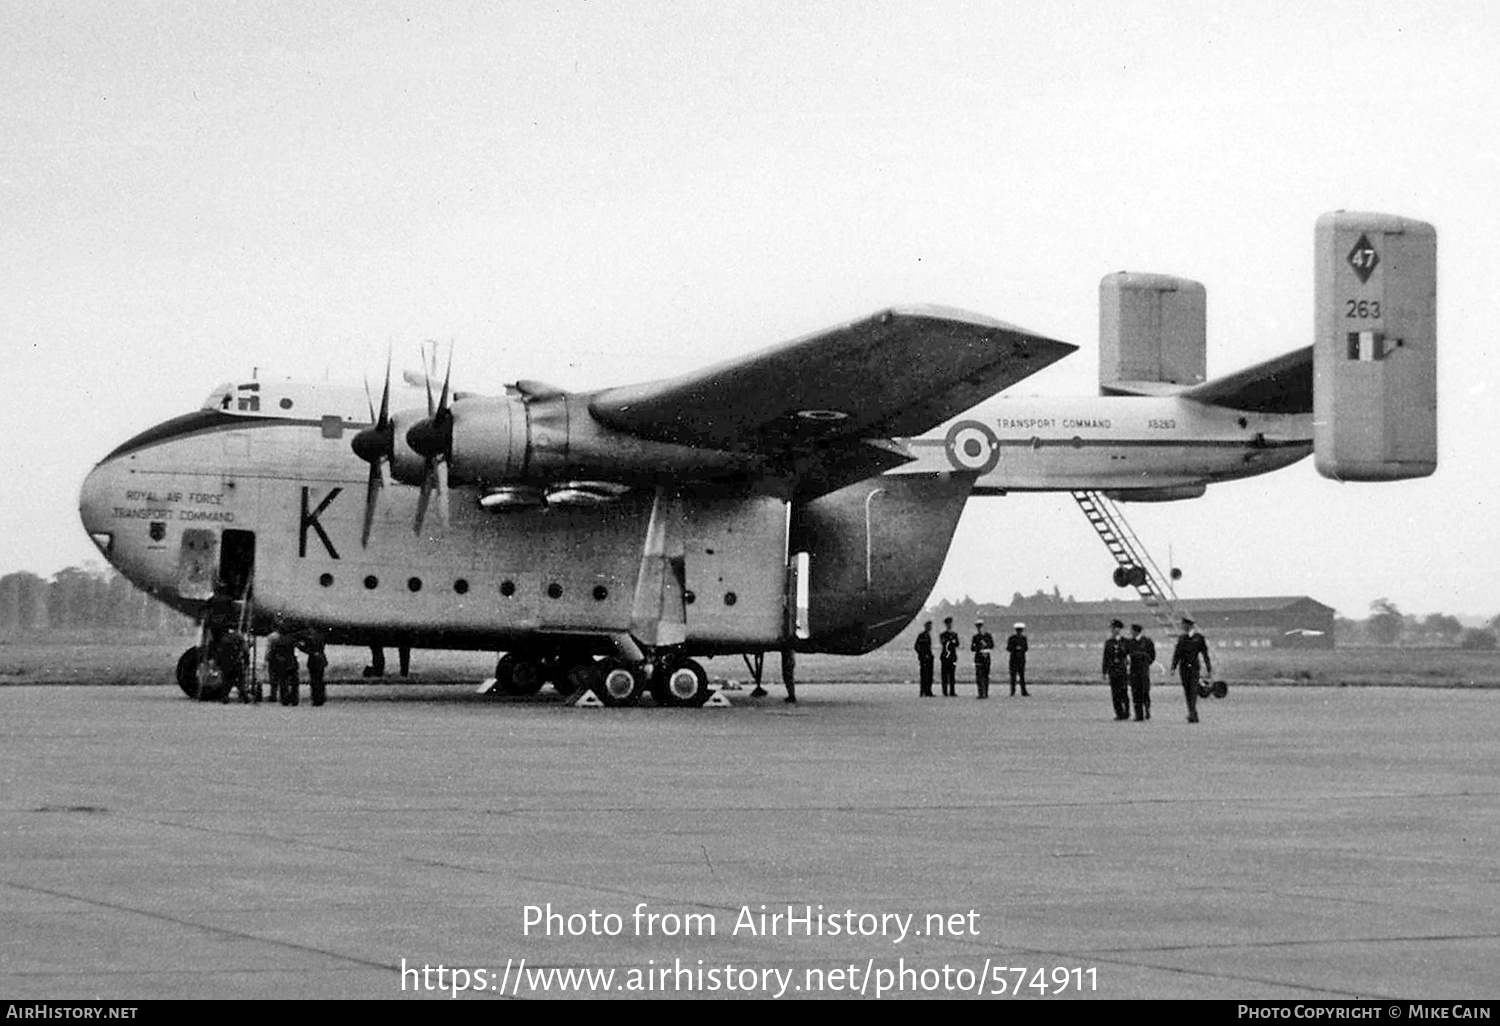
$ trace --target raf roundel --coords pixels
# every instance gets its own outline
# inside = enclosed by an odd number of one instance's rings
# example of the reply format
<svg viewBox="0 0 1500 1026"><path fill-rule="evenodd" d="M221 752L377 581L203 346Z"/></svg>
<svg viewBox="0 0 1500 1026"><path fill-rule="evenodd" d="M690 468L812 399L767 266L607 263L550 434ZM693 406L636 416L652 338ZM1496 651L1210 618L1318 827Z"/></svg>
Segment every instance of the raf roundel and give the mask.
<svg viewBox="0 0 1500 1026"><path fill-rule="evenodd" d="M950 462L955 469L985 474L994 469L999 462L999 444L993 432L981 422L970 420L957 422L946 435L946 451Z"/></svg>

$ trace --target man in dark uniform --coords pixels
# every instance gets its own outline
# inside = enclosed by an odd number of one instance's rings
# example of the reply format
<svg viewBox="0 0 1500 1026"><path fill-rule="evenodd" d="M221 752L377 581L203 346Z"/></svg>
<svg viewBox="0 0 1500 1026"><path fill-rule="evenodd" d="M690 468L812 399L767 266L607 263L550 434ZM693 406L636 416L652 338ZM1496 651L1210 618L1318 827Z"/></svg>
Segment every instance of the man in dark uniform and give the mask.
<svg viewBox="0 0 1500 1026"><path fill-rule="evenodd" d="M915 641L914 648L919 666L919 697L933 697L934 661L932 630L932 621L926 621Z"/></svg>
<svg viewBox="0 0 1500 1026"><path fill-rule="evenodd" d="M1188 712L1187 723L1199 723L1196 707L1200 677L1199 659L1202 658L1202 671L1212 674L1210 654L1206 640L1197 630L1195 622L1185 616L1182 620L1183 632L1176 641L1171 669L1179 670L1185 694Z"/></svg>
<svg viewBox="0 0 1500 1026"><path fill-rule="evenodd" d="M944 697L956 697L956 666L960 641L959 635L952 628L953 618L947 616L944 620L945 630L939 635L941 680L942 693Z"/></svg>
<svg viewBox="0 0 1500 1026"><path fill-rule="evenodd" d="M276 630L269 635L267 641L266 663L273 690L277 694L282 705L298 705L300 700L300 685L295 643L291 635L282 630Z"/></svg>
<svg viewBox="0 0 1500 1026"><path fill-rule="evenodd" d="M1128 693L1129 671L1129 643L1121 637L1123 622L1116 619L1111 621L1109 638L1105 642L1103 648L1102 672L1109 685L1116 721L1129 719L1129 697Z"/></svg>
<svg viewBox="0 0 1500 1026"><path fill-rule="evenodd" d="M222 631L213 646L213 658L219 669L224 688L221 701L228 703L231 692L238 689L241 704L252 700L247 680L248 648L244 636L233 626Z"/></svg>
<svg viewBox="0 0 1500 1026"><path fill-rule="evenodd" d="M1131 624L1132 637L1127 641L1130 671L1130 686L1136 721L1150 720L1150 672L1156 658L1156 652L1153 640L1142 633L1143 629L1140 624Z"/></svg>
<svg viewBox="0 0 1500 1026"><path fill-rule="evenodd" d="M975 620L975 632L971 640L971 650L974 659L977 691L979 699L986 699L988 695L991 660L991 651L995 648L992 634L984 629L983 620Z"/></svg>
<svg viewBox="0 0 1500 1026"><path fill-rule="evenodd" d="M325 674L328 663L326 652L326 646L321 634L317 630L308 632L298 646L307 654L307 666L312 706L320 706L326 702Z"/></svg>
<svg viewBox="0 0 1500 1026"><path fill-rule="evenodd" d="M1014 697L1019 683L1021 696L1029 696L1026 686L1025 674L1028 640L1025 635L1025 624L1017 622L1014 626L1014 633L1008 638L1006 647L1009 654L1010 695Z"/></svg>

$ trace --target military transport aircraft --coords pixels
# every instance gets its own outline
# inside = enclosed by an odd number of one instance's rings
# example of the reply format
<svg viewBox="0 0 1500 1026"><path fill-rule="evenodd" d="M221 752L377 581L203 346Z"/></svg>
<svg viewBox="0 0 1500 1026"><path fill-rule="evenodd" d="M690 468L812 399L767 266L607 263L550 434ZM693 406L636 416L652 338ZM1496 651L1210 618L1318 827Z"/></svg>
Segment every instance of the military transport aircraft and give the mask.
<svg viewBox="0 0 1500 1026"><path fill-rule="evenodd" d="M1076 348L989 317L932 307L895 308L674 379L580 393L522 379L497 396L455 391L431 374L394 390L388 363L378 407L367 389L254 380L217 387L199 410L161 423L121 444L88 474L79 504L84 525L104 555L140 588L204 621L204 641L179 661L179 684L200 695L210 635L235 618L255 632L318 630L328 642L498 651L497 684L506 693L592 688L606 704L632 704L648 689L661 704L700 705L711 692L698 657L742 653L747 659L795 652L865 653L891 639L920 610L937 578L969 495L1058 489L1157 502L1201 495L1209 483L1273 471L1315 451L1320 472L1341 479L1382 480L1430 474L1435 466L1435 234L1429 225L1389 215L1337 213L1319 219L1315 344L1226 377L1205 381L1204 296L1200 284L1160 275L1109 275L1101 285L1101 396L1087 399L989 399Z"/></svg>

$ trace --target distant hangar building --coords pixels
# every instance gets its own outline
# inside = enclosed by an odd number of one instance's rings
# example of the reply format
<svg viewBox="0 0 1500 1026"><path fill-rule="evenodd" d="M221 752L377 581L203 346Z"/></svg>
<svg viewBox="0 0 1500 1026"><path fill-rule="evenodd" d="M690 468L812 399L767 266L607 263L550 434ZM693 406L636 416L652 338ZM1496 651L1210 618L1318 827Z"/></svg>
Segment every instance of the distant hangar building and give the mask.
<svg viewBox="0 0 1500 1026"><path fill-rule="evenodd" d="M1334 648L1334 609L1306 596L1272 597L1223 598L1179 600L1178 606L1192 615L1213 646L1237 648ZM1096 644L1106 633L1111 619L1142 624L1161 646L1162 629L1153 621L1149 610L1137 599L1097 602L1025 603L1003 608L1002 628L1014 621L1024 622L1034 645L1063 644Z"/></svg>

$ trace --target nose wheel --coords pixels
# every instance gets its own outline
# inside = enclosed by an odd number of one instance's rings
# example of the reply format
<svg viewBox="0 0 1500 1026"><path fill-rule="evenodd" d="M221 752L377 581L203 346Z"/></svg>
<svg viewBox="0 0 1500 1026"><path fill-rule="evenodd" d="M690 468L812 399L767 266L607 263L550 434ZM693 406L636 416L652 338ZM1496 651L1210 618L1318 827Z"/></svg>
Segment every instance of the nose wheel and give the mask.
<svg viewBox="0 0 1500 1026"><path fill-rule="evenodd" d="M211 662L205 665L202 656L202 651L197 645L184 651L177 664L175 675L177 684L187 697L204 701L217 700L227 693L227 687L223 684L217 668Z"/></svg>

